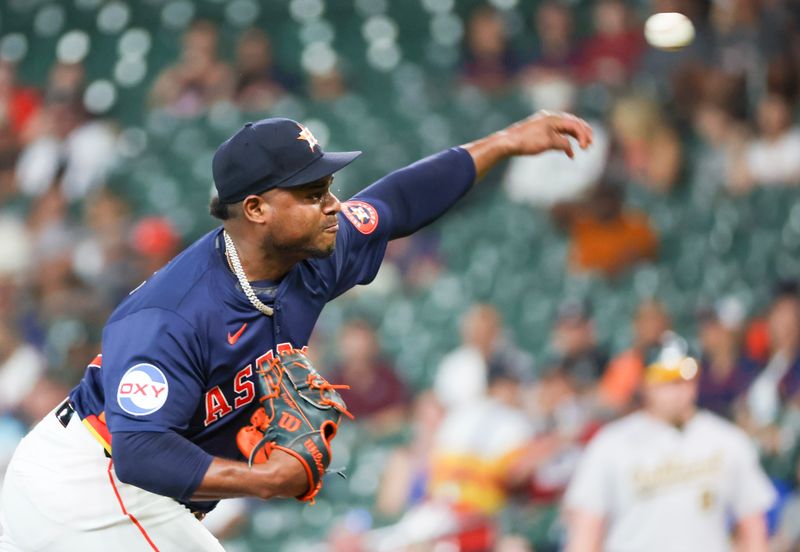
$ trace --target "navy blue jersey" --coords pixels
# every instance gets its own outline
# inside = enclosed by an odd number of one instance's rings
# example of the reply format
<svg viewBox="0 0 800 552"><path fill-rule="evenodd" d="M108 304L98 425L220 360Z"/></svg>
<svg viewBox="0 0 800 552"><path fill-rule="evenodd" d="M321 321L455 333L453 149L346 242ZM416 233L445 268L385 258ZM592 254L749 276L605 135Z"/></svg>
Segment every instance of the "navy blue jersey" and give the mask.
<svg viewBox="0 0 800 552"><path fill-rule="evenodd" d="M254 376L259 364L267 364L280 347L305 347L324 304L355 285L373 280L386 249L389 214L380 201L362 199L343 204L334 254L329 258L307 260L296 265L277 285L253 284L261 299L275 308L271 318L252 307L226 263L221 229L214 230L188 248L126 298L109 319L104 330L101 362L88 368L83 381L71 392L71 398L80 417L104 412L109 431L176 431L217 457L239 458L235 440L237 430L248 424L255 393ZM357 228L348 215L357 222L374 226L367 234Z"/></svg>
<svg viewBox="0 0 800 552"><path fill-rule="evenodd" d="M114 432L173 432L188 439L210 455L243 460L235 442L238 430L250 423L250 416L257 405L255 372L284 347L305 348L324 304L356 285L370 282L376 276L389 239L411 232L436 218L468 190L475 176L471 155L456 147L388 175L342 205L334 253L327 258L306 260L295 265L279 282L252 282L259 299L274 308L274 316L265 316L250 303L227 264L221 227L202 237L136 289L117 308L106 323L102 338L102 354L87 368L84 378L69 394L78 415L92 427L98 438L110 451Z"/></svg>

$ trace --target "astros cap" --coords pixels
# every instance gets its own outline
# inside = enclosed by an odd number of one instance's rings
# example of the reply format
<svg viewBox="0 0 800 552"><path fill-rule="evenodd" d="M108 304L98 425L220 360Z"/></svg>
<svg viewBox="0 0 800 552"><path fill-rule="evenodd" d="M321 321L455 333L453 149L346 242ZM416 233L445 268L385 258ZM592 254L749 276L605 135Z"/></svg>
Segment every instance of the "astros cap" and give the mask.
<svg viewBox="0 0 800 552"><path fill-rule="evenodd" d="M361 151L336 153L324 152L308 128L293 120L284 118L269 118L252 123L248 123L220 146L215 153L212 164L212 172L219 199L223 203L237 203L249 195L262 193L273 188L288 188L309 183L334 173L347 165L360 155Z"/></svg>
<svg viewBox="0 0 800 552"><path fill-rule="evenodd" d="M688 345L686 341L673 332L666 332L662 339L662 345L655 358L647 364L645 372L645 382L651 384L668 383L678 381L691 381L696 377L699 371L698 363L688 352Z"/></svg>

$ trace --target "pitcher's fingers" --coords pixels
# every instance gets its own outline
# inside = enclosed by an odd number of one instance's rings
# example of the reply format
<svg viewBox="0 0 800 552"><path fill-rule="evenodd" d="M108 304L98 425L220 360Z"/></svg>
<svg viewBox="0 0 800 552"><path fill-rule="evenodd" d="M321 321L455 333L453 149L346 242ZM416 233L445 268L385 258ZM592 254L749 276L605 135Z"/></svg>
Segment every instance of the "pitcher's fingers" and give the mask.
<svg viewBox="0 0 800 552"><path fill-rule="evenodd" d="M571 134L568 132L563 133L556 133L553 140L554 144L554 148L563 151L566 155L572 159L574 158L574 153L569 138L564 134Z"/></svg>
<svg viewBox="0 0 800 552"><path fill-rule="evenodd" d="M585 130L584 135L585 140L581 141L581 147L584 149L588 148L593 142L593 130L591 126L585 120L581 119L581 122Z"/></svg>
<svg viewBox="0 0 800 552"><path fill-rule="evenodd" d="M556 123L555 127L558 132L567 134L577 139L581 148L586 149L592 143L593 137L593 132L590 125L580 118L573 116L561 117Z"/></svg>

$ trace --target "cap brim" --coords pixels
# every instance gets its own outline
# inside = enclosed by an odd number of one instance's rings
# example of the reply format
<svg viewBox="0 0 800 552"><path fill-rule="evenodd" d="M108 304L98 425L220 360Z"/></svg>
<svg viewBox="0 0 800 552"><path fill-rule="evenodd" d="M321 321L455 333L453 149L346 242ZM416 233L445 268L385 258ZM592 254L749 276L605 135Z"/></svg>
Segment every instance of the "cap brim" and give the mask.
<svg viewBox="0 0 800 552"><path fill-rule="evenodd" d="M288 179L277 185L280 188L297 187L315 181L332 174L344 168L361 155L362 151L355 151L351 152L326 152L319 158Z"/></svg>
<svg viewBox="0 0 800 552"><path fill-rule="evenodd" d="M645 382L651 385L655 385L669 383L679 381L691 381L695 379L699 372L699 366L696 360L690 357L685 357L678 366L666 366L657 361L646 368L645 377Z"/></svg>

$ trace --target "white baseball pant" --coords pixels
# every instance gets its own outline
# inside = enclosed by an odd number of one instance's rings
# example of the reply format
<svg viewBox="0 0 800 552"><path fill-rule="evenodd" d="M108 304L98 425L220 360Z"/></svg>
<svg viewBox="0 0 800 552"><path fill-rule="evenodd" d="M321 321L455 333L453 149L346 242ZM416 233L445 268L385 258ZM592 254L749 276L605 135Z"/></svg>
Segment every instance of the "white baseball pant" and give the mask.
<svg viewBox="0 0 800 552"><path fill-rule="evenodd" d="M35 551L60 552L153 551L168 552L177 551L220 552L224 550L218 540L182 505L172 499L152 493L122 482L116 477L112 460L105 456L102 447L82 424L76 413L64 428L52 411L20 442L9 465L3 485L0 515L3 531L0 541L0 552Z"/></svg>

